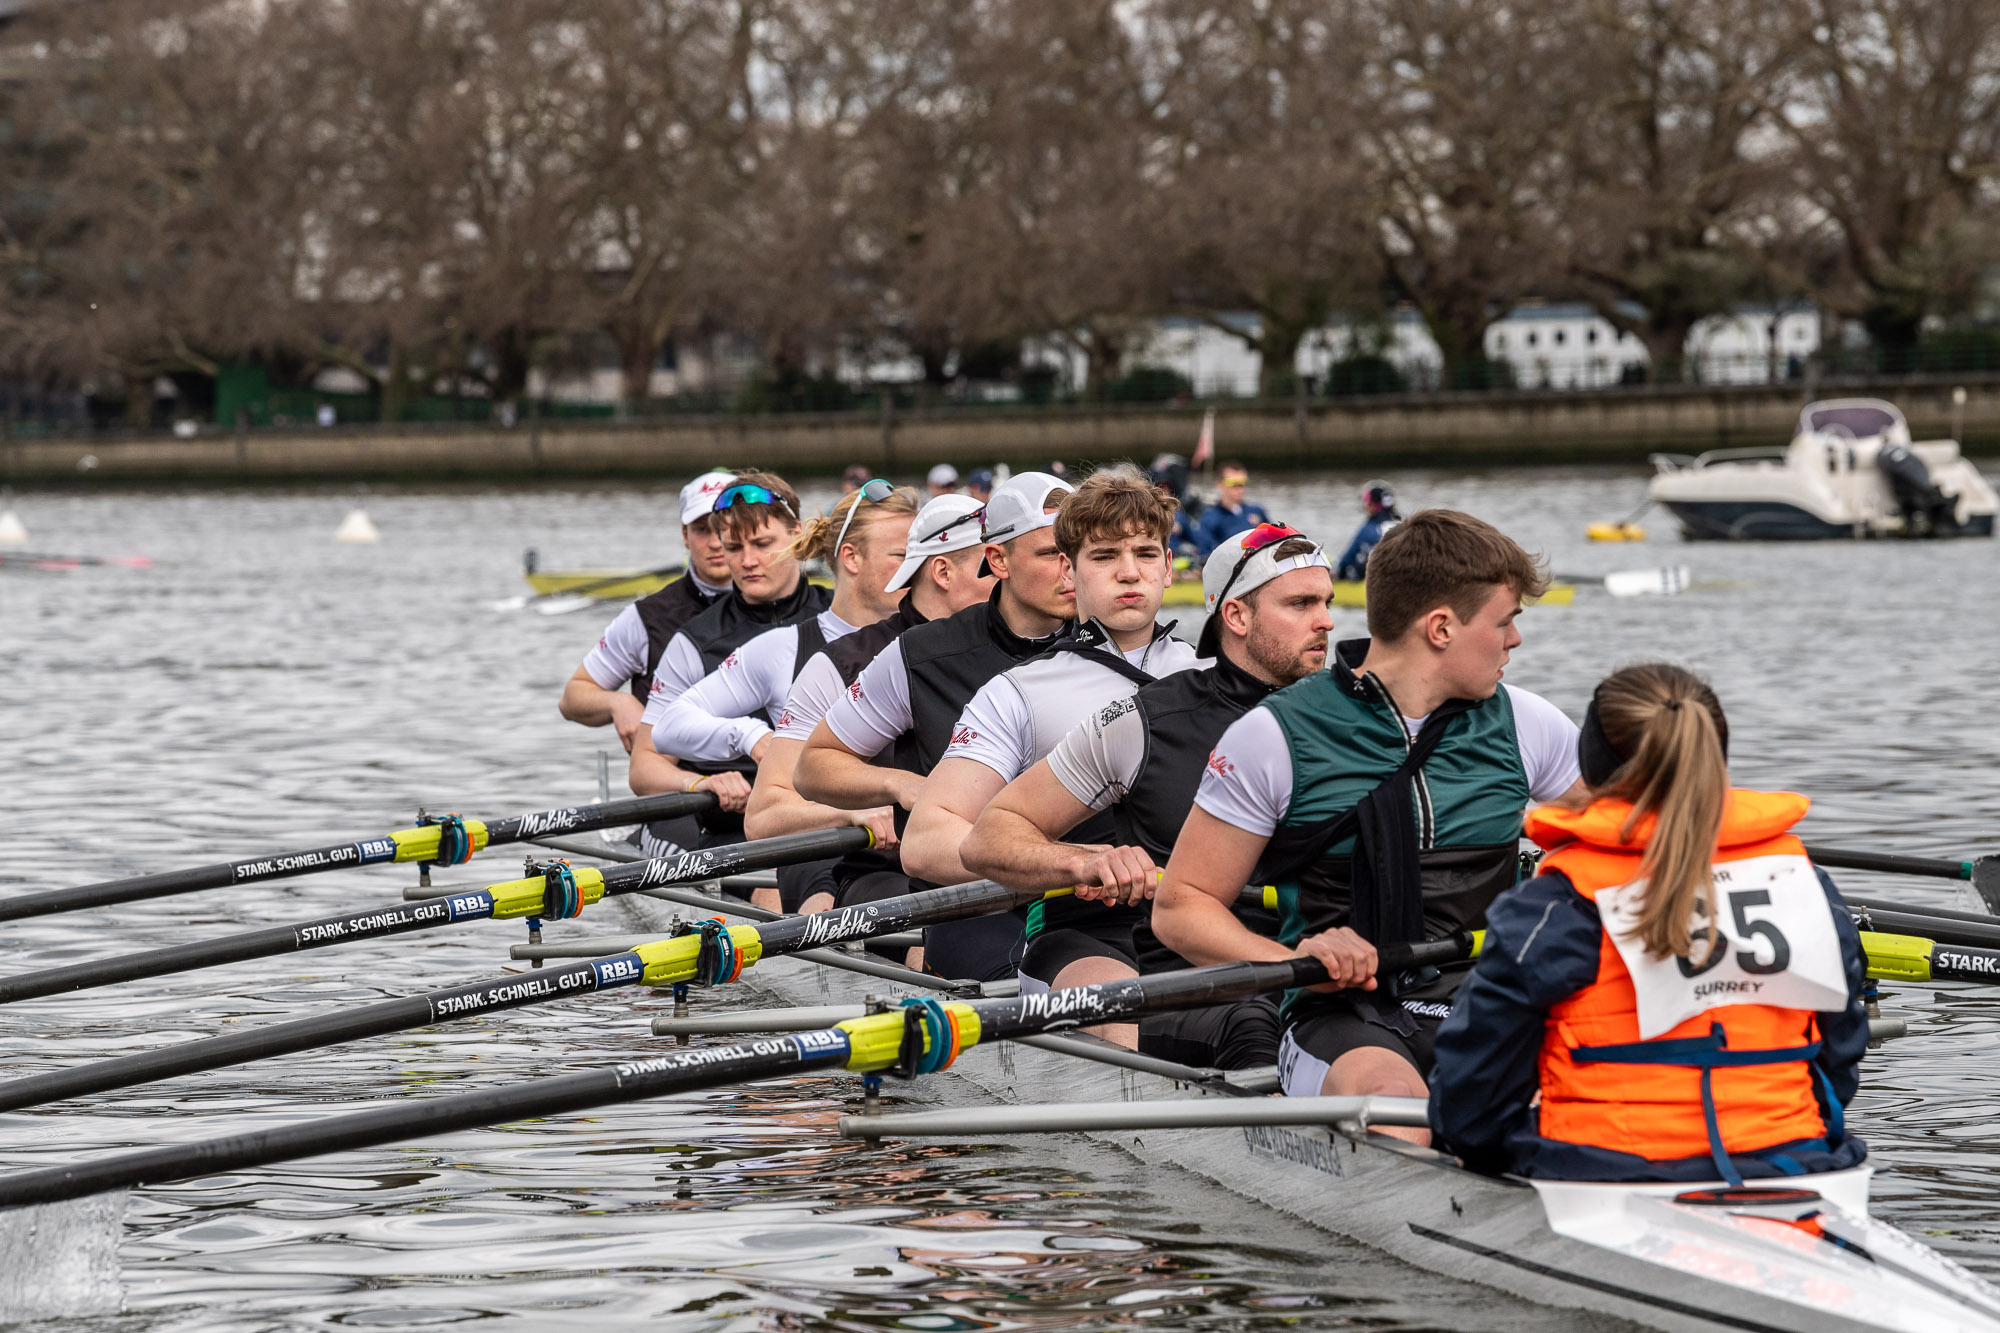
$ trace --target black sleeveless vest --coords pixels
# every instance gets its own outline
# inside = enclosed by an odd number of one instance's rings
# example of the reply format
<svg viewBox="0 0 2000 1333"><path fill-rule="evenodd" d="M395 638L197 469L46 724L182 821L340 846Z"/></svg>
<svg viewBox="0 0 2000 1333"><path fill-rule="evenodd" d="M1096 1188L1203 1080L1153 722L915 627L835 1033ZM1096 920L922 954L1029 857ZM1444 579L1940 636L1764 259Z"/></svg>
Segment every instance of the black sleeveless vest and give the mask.
<svg viewBox="0 0 2000 1333"><path fill-rule="evenodd" d="M670 641L688 622L729 593L713 594L705 593L690 574L684 574L663 588L637 601L635 609L646 632L648 644L645 671L627 681L628 690L643 703L648 701L652 678Z"/></svg>
<svg viewBox="0 0 2000 1333"><path fill-rule="evenodd" d="M1167 863L1194 801L1209 756L1227 728L1270 693L1274 687L1238 667L1226 657L1218 656L1214 667L1176 673L1141 688L1133 697L1148 736L1145 756L1125 798L1112 807L1118 845L1140 846L1162 867ZM1150 927L1149 918L1135 926L1134 944L1143 974L1184 969L1192 965L1158 941ZM1238 906L1233 911L1248 929L1275 938L1278 926L1277 914Z"/></svg>
<svg viewBox="0 0 2000 1333"><path fill-rule="evenodd" d="M1039 639L1026 639L1011 631L997 607L1003 586L996 586L988 601L907 631L900 639L913 724L893 745L889 763L906 771L927 775L944 756L959 717L977 691L998 674L1047 650L1070 626Z"/></svg>
<svg viewBox="0 0 2000 1333"><path fill-rule="evenodd" d="M771 628L811 621L830 604L831 592L808 581L801 572L798 586L790 596L770 603L751 603L737 595L724 598L686 623L681 630L698 651L704 672L713 672L731 652L755 636ZM675 760L683 769L698 773L738 772L753 778L757 766L746 758L723 762Z"/></svg>
<svg viewBox="0 0 2000 1333"><path fill-rule="evenodd" d="M928 619L911 604L911 599L906 597L898 610L882 620L860 628L824 649L844 684L851 685L867 665L889 644L909 629L928 623Z"/></svg>

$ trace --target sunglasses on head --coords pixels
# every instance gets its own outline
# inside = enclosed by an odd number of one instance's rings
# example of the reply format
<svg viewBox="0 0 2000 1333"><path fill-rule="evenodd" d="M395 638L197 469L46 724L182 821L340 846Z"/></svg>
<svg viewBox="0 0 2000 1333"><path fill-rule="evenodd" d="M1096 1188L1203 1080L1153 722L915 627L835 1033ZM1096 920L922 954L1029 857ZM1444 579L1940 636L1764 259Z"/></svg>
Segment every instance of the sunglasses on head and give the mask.
<svg viewBox="0 0 2000 1333"><path fill-rule="evenodd" d="M920 541L945 540L947 534L954 528L969 521L982 521L985 509L981 507L955 517L933 532L925 535Z"/></svg>
<svg viewBox="0 0 2000 1333"><path fill-rule="evenodd" d="M848 514L842 525L833 550L833 557L837 560L854 517L864 500L871 503L881 503L892 497L895 488L892 483L880 478L871 478L856 489L856 498L850 505Z"/></svg>
<svg viewBox="0 0 2000 1333"><path fill-rule="evenodd" d="M1215 601L1215 607L1219 609L1236 581L1252 558L1259 552L1293 538L1304 537L1303 533L1288 525L1266 522L1250 530L1242 539L1240 556Z"/></svg>
<svg viewBox="0 0 2000 1333"><path fill-rule="evenodd" d="M719 513L739 503L772 505L782 509L796 524L797 516L792 506L780 496L764 486L755 484L737 484L727 488L718 495L712 511Z"/></svg>

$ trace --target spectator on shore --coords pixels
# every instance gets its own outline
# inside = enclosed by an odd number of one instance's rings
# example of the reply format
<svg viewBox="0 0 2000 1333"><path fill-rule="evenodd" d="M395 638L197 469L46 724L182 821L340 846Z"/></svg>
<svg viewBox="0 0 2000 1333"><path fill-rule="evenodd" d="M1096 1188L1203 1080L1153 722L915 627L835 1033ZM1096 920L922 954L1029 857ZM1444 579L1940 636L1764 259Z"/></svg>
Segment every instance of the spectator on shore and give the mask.
<svg viewBox="0 0 2000 1333"><path fill-rule="evenodd" d="M955 467L947 463L941 463L932 467L927 476L927 486L929 497L934 497L955 493L959 482L959 475Z"/></svg>
<svg viewBox="0 0 2000 1333"><path fill-rule="evenodd" d="M1177 570L1190 568L1196 556L1194 527L1200 512L1199 505L1190 506L1187 492L1188 467L1178 454L1164 453L1157 456L1148 470L1148 476L1154 486L1163 496L1174 499L1177 503L1169 536L1169 543Z"/></svg>
<svg viewBox="0 0 2000 1333"><path fill-rule="evenodd" d="M1205 560L1209 552L1231 537L1269 521L1264 509L1246 500L1248 471L1240 463L1226 463L1221 466L1217 501L1204 509L1195 525L1193 535L1199 558Z"/></svg>
<svg viewBox="0 0 2000 1333"><path fill-rule="evenodd" d="M983 504L990 498L995 482L995 474L991 469L979 468L969 473L966 482L966 493Z"/></svg>
<svg viewBox="0 0 2000 1333"><path fill-rule="evenodd" d="M865 465L855 463L847 466L843 473L840 492L844 495L859 489L871 479L873 475Z"/></svg>

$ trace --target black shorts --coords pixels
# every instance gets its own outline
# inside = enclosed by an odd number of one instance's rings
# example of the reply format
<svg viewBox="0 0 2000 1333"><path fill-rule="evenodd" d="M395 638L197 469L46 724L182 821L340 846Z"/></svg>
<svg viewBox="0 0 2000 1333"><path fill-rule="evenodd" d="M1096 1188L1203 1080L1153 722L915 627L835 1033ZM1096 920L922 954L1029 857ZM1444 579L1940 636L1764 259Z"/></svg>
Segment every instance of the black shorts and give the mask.
<svg viewBox="0 0 2000 1333"><path fill-rule="evenodd" d="M1450 1005L1450 1000L1412 999L1402 1002L1368 996L1325 996L1309 993L1296 1003L1280 1043L1278 1062L1285 1093L1295 1096L1320 1096L1324 1077L1331 1065L1350 1050L1379 1047L1402 1057L1427 1079L1432 1066L1434 1037Z"/></svg>
<svg viewBox="0 0 2000 1333"><path fill-rule="evenodd" d="M1086 958L1103 957L1139 970L1131 923L1112 920L1088 926L1067 926L1043 930L1028 941L1018 970L1024 975L1051 987L1061 971L1072 963Z"/></svg>
<svg viewBox="0 0 2000 1333"><path fill-rule="evenodd" d="M1142 1017L1139 1023L1139 1053L1197 1068L1233 1070L1267 1067L1277 1063L1282 1022L1275 999L1261 995L1237 1002Z"/></svg>
<svg viewBox="0 0 2000 1333"><path fill-rule="evenodd" d="M832 873L839 859L830 859L779 867L776 872L782 912L797 914L806 899L818 893L837 897L838 886Z"/></svg>
<svg viewBox="0 0 2000 1333"><path fill-rule="evenodd" d="M860 874L840 883L836 872L836 906L844 908L906 895L913 891L913 885L909 878L897 870L879 870Z"/></svg>
<svg viewBox="0 0 2000 1333"><path fill-rule="evenodd" d="M1010 980L1016 977L1024 942L1024 920L1016 910L925 927L924 971L941 978L984 982Z"/></svg>

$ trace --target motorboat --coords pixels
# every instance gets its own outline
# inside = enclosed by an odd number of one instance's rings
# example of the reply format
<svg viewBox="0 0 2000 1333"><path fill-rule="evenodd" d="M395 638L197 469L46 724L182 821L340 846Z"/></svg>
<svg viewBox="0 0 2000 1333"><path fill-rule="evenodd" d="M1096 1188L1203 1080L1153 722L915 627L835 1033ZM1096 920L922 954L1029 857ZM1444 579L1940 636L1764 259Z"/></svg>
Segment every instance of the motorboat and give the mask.
<svg viewBox="0 0 2000 1333"><path fill-rule="evenodd" d="M1787 446L1721 449L1694 456L1654 453L1649 496L1676 515L1688 540L1778 540L1992 536L2000 499L1953 439L1913 442L1904 416L1893 404L1877 399L1854 398L1818 401L1804 407L1796 434Z"/></svg>

